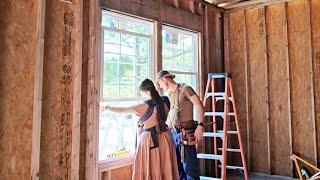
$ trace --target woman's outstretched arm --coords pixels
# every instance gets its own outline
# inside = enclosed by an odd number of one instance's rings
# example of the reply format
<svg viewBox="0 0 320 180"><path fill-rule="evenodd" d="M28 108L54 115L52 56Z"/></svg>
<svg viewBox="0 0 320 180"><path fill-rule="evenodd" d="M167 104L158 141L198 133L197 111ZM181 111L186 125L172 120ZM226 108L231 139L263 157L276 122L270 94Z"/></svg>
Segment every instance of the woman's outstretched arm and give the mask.
<svg viewBox="0 0 320 180"><path fill-rule="evenodd" d="M100 106L100 112L103 112L107 110L112 112L119 113L132 113L137 115L140 116L144 114L148 107L149 106L145 103L141 103L133 106L127 107L118 107L104 106Z"/></svg>
<svg viewBox="0 0 320 180"><path fill-rule="evenodd" d="M101 106L100 111L101 112L103 112L107 110L112 112L119 113L135 113L135 112L134 108L130 107L117 107L105 106Z"/></svg>

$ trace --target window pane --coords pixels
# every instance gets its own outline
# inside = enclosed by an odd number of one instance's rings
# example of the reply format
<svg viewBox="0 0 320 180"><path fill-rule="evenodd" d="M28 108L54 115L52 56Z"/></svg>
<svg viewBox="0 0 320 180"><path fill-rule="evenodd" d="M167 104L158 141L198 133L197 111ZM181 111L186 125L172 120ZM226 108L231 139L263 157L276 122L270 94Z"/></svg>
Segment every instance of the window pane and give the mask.
<svg viewBox="0 0 320 180"><path fill-rule="evenodd" d="M198 41L197 40L197 34L187 31L182 30L175 28L164 26L163 31L163 47L162 54L163 60L162 65L163 63L163 69L172 71L185 72L197 72L197 66L196 68L198 58L196 54L198 48L194 42Z"/></svg>
<svg viewBox="0 0 320 180"><path fill-rule="evenodd" d="M135 60L135 56L123 55L121 55L120 58L120 63L126 63L133 64Z"/></svg>
<svg viewBox="0 0 320 180"><path fill-rule="evenodd" d="M176 43L173 47L174 51L175 50L183 51L184 50L184 46L182 45L184 45L183 36L184 35L180 34L178 35L178 39Z"/></svg>
<svg viewBox="0 0 320 180"><path fill-rule="evenodd" d="M127 76L124 76L120 77L120 85L133 85L131 86L135 85L135 80L134 82L135 78L133 76L131 77Z"/></svg>
<svg viewBox="0 0 320 180"><path fill-rule="evenodd" d="M133 114L121 114L109 112L104 113L100 114L99 127L99 160L102 160L114 157L126 155L130 153L135 153L135 147L137 136L137 125L138 117ZM118 102L114 102L102 103L103 106L107 105L112 106L117 106L122 107L131 106L137 104L137 102L127 101Z"/></svg>
<svg viewBox="0 0 320 180"><path fill-rule="evenodd" d="M186 71L186 67L183 66L184 56L184 52L179 50L174 50L173 53L173 67L178 70L182 71Z"/></svg>
<svg viewBox="0 0 320 180"><path fill-rule="evenodd" d="M196 75L185 75L186 80L185 78L185 80L186 84L190 85L194 90L197 90L196 77Z"/></svg>
<svg viewBox="0 0 320 180"><path fill-rule="evenodd" d="M196 75L182 74L176 74L176 76L175 81L179 83L185 83L190 86L195 90L197 90L197 88Z"/></svg>
<svg viewBox="0 0 320 180"><path fill-rule="evenodd" d="M139 33L147 35L151 34L150 33L150 28L146 25L141 23L135 22L129 22L128 21L126 30L132 32Z"/></svg>
<svg viewBox="0 0 320 180"><path fill-rule="evenodd" d="M127 35L121 34L121 54L131 55L135 55L135 36L129 35Z"/></svg>
<svg viewBox="0 0 320 180"><path fill-rule="evenodd" d="M137 41L136 46L137 44L137 50L136 55L139 56L150 56L149 54L150 50L149 46L151 43L150 44L150 40L149 38L137 37Z"/></svg>
<svg viewBox="0 0 320 180"><path fill-rule="evenodd" d="M118 73L118 65L117 63L109 62L105 62L104 65L103 83L106 84L108 84L117 85L119 81L118 76L119 78Z"/></svg>
<svg viewBox="0 0 320 180"><path fill-rule="evenodd" d="M148 72L148 66L144 65L138 65L136 66L137 74L136 75L140 77L147 77L149 73Z"/></svg>
<svg viewBox="0 0 320 180"><path fill-rule="evenodd" d="M184 49L187 50L192 50L193 48L193 41L192 36L189 36L185 35L184 38L184 43L183 41L184 45Z"/></svg>
<svg viewBox="0 0 320 180"><path fill-rule="evenodd" d="M137 59L136 63L138 64L142 64L146 65L149 64L149 59L151 58L147 57L137 57Z"/></svg>
<svg viewBox="0 0 320 180"><path fill-rule="evenodd" d="M124 86L120 86L120 96L123 97L133 97L137 96L135 94L135 86L133 85L131 86L127 85L129 86L122 85Z"/></svg>
<svg viewBox="0 0 320 180"><path fill-rule="evenodd" d="M107 62L111 62L118 63L119 55L118 54L108 53L104 53L104 61Z"/></svg>
<svg viewBox="0 0 320 180"><path fill-rule="evenodd" d="M195 64L193 55L195 54L189 51L188 53L188 51L184 53L184 55L183 59L184 59L183 63L183 67L187 68L186 69L186 71L190 72L194 72L195 70L194 71Z"/></svg>
<svg viewBox="0 0 320 180"><path fill-rule="evenodd" d="M103 85L103 93L104 97L102 98L106 98L115 97L119 96L119 86L117 85Z"/></svg>
<svg viewBox="0 0 320 180"><path fill-rule="evenodd" d="M120 71L119 77L128 76L134 76L133 65L131 64L119 64L119 73Z"/></svg>
<svg viewBox="0 0 320 180"><path fill-rule="evenodd" d="M111 43L108 43L104 44L104 52L109 53L120 53L120 45L118 44Z"/></svg>
<svg viewBox="0 0 320 180"><path fill-rule="evenodd" d="M119 33L107 30L105 30L104 33L104 43L109 44L118 44L120 43L119 38L120 40L119 36L120 37Z"/></svg>
<svg viewBox="0 0 320 180"><path fill-rule="evenodd" d="M103 42L102 63L103 64L102 73L103 80L101 85L102 105L119 106L130 106L138 103L138 101L126 101L129 99L139 99L140 95L138 87L142 80L150 76L150 66L152 54L152 32L153 24L146 21L111 12L103 11L102 23L103 37L101 37ZM136 131L137 117L132 114L120 114L107 112L100 114L99 129L99 160L122 156L135 152L135 147L137 136Z"/></svg>
<svg viewBox="0 0 320 180"><path fill-rule="evenodd" d="M117 25L118 21L117 20L111 17L104 14L103 15L102 22L102 26L113 28L117 28L118 24Z"/></svg>
<svg viewBox="0 0 320 180"><path fill-rule="evenodd" d="M176 76L174 80L179 83L185 83L185 75L183 74L176 74Z"/></svg>

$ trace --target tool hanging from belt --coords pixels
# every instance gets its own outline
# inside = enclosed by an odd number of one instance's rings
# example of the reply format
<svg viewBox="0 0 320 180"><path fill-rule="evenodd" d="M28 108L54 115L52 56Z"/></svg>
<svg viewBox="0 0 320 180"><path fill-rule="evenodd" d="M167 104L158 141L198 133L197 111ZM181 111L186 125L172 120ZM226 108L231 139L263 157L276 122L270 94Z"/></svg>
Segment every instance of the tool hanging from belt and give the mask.
<svg viewBox="0 0 320 180"><path fill-rule="evenodd" d="M194 133L197 127L198 126L197 121L191 120L187 121L185 121L181 122L175 126L175 131L179 134L178 136L179 138L178 142L180 145L181 162L185 162L185 150L186 146L191 146L196 145L196 139L194 135Z"/></svg>

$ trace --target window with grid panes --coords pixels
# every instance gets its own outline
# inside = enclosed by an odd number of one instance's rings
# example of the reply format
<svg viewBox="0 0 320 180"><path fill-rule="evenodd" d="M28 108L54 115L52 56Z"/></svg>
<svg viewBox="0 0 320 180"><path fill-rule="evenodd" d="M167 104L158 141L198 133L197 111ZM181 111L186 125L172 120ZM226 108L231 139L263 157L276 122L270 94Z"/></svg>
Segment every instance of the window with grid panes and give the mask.
<svg viewBox="0 0 320 180"><path fill-rule="evenodd" d="M117 106L130 106L141 102L140 93L138 86L143 79L151 77L153 53L153 23L149 21L108 11L102 11L101 36L102 39L101 72L100 105L104 105ZM119 114L110 112L100 113L99 126L99 160L111 159L115 157L123 156L134 153L137 139L136 129L138 118L132 114Z"/></svg>
<svg viewBox="0 0 320 180"><path fill-rule="evenodd" d="M163 57L162 65L162 69L170 71L176 75L175 81L179 83L185 83L193 87L195 91L198 91L198 35L197 33L173 27L167 26L163 26L162 37L162 59Z"/></svg>

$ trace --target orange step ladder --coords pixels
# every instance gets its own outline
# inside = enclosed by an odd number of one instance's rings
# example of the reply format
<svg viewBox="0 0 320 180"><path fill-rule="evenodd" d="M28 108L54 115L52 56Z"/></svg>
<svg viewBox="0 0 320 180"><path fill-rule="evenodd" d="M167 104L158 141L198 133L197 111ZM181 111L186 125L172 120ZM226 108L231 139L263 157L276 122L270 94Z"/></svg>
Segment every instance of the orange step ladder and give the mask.
<svg viewBox="0 0 320 180"><path fill-rule="evenodd" d="M226 180L227 178L227 169L238 170L243 171L245 180L248 180L247 166L242 144L241 137L237 115L231 79L231 73L209 73L204 97L203 104L206 108L206 103L208 98L212 98L212 112L205 112L205 117L212 117L213 121L205 124L208 125L212 125L212 130L214 131L204 133L205 141L213 140L213 148L214 154L200 153L196 155L200 159L210 160L214 160L214 171L215 177L209 177L201 176L200 179L207 180L215 180L219 179ZM240 153L241 157L242 166L237 166L227 165L227 152ZM238 140L239 148L235 149L226 147L228 146L228 136L236 136ZM224 92L215 92L215 84L218 79L225 79L225 88ZM216 112L217 101L224 101L224 112ZM218 130L217 123L223 123L223 130ZM218 138L222 139L222 148L218 148ZM236 125L235 130L231 130L230 125L232 121ZM218 177L218 169L221 168L221 177ZM211 92L209 92L210 86L211 88ZM218 122L220 118L222 121ZM233 108L230 110L230 106Z"/></svg>

